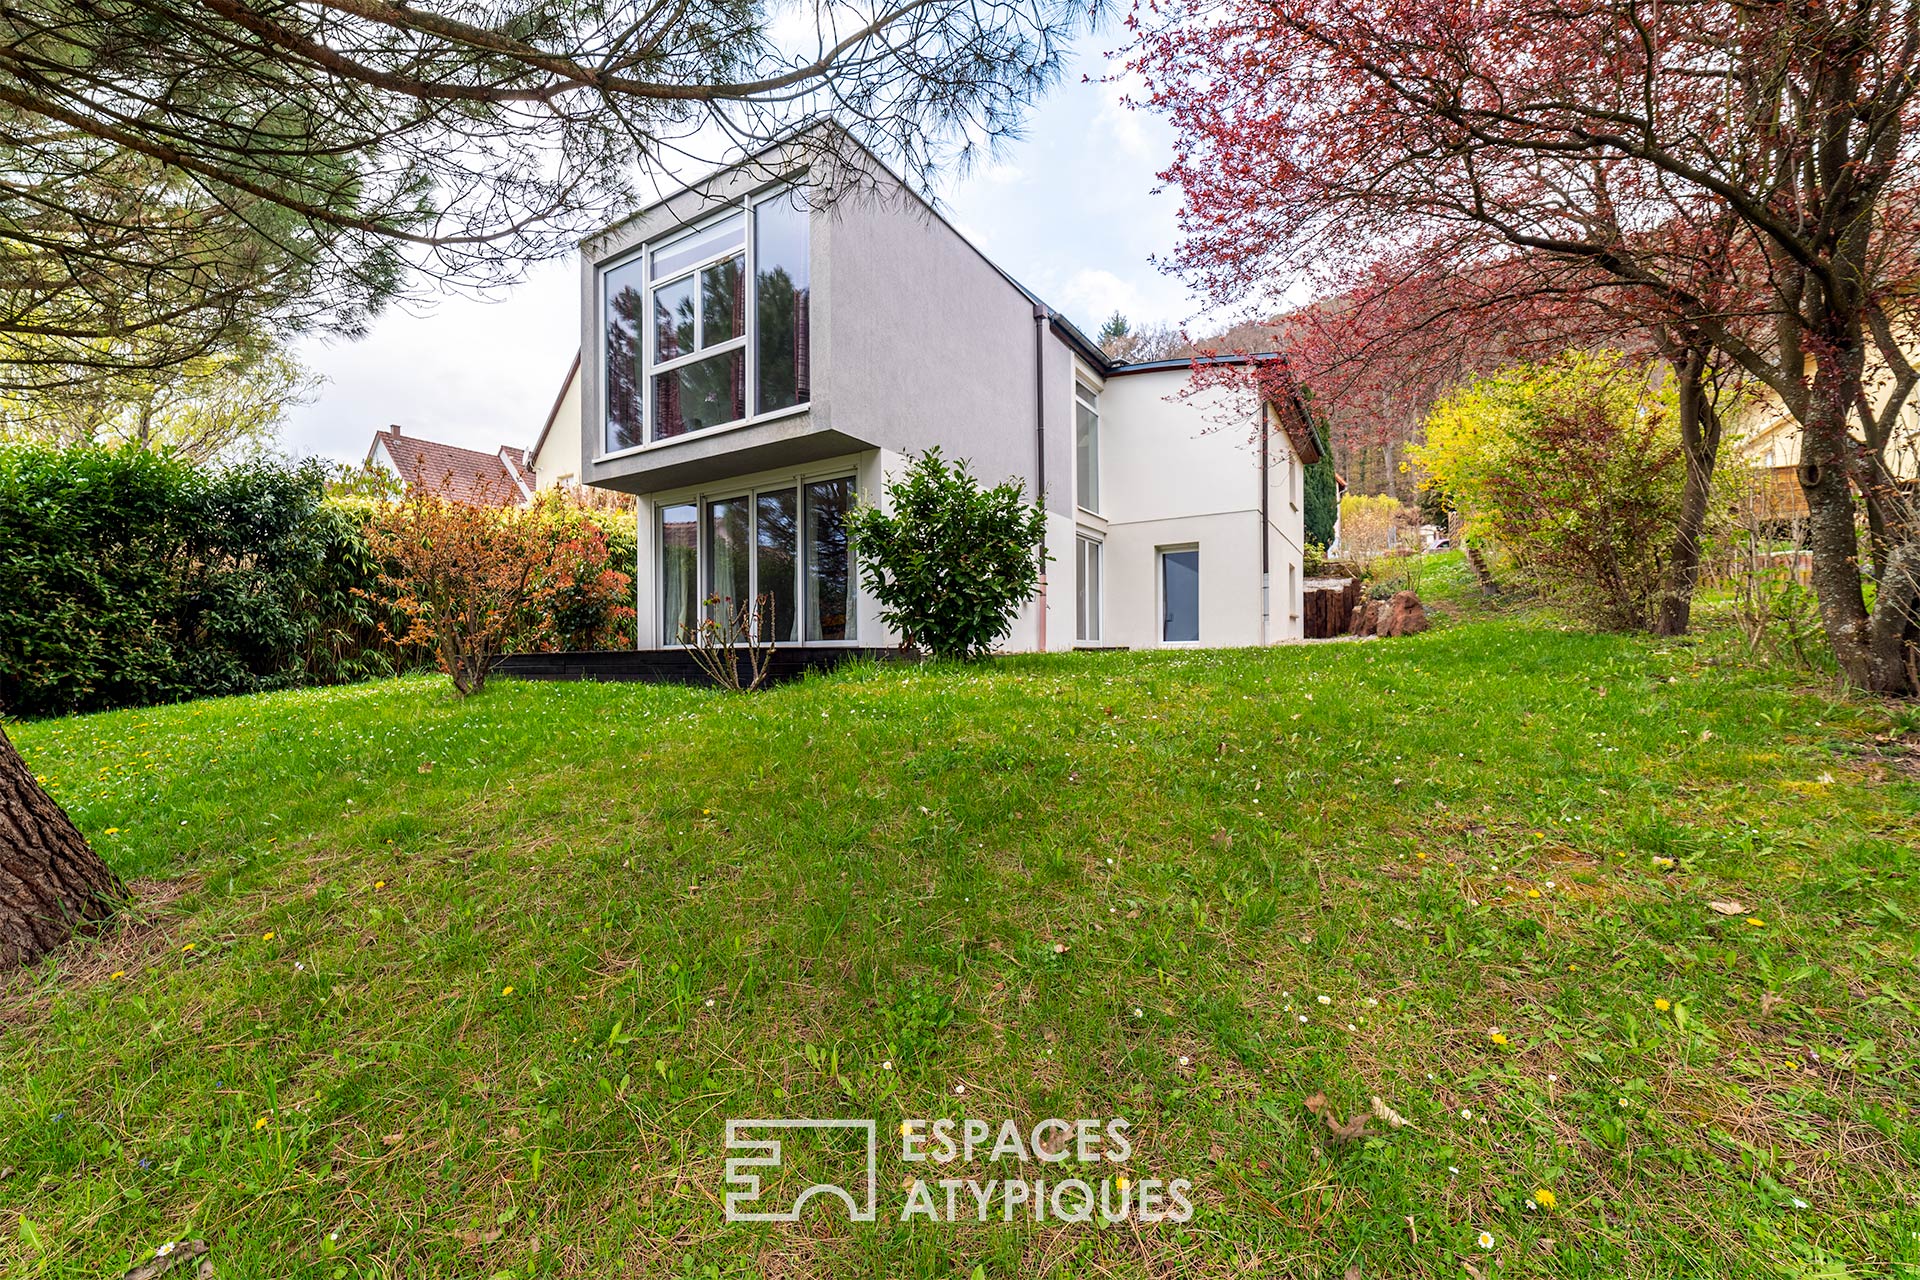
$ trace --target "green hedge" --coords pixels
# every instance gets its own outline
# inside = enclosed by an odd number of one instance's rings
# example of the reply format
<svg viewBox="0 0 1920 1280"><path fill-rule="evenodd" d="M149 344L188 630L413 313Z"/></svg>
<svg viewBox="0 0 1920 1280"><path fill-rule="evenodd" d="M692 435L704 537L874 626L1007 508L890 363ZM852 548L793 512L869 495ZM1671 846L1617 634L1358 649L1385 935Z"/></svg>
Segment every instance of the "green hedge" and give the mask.
<svg viewBox="0 0 1920 1280"><path fill-rule="evenodd" d="M255 462L209 471L143 449L0 447L0 710L25 717L356 678L392 668L368 602L354 593L372 580L372 565L353 515L327 506L321 466Z"/></svg>

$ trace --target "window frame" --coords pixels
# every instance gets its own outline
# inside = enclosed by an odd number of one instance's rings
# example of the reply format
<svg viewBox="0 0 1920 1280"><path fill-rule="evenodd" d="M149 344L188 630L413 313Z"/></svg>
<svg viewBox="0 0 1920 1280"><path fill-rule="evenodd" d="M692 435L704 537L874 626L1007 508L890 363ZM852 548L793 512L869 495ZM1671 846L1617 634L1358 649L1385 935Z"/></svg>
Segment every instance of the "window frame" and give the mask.
<svg viewBox="0 0 1920 1280"><path fill-rule="evenodd" d="M1201 647L1203 643L1202 585L1199 542L1190 542L1155 547L1155 602L1154 633L1158 647L1184 648ZM1194 624L1195 638L1191 640L1167 640L1166 635L1166 557L1170 554L1181 554L1192 552L1195 558L1194 571L1195 577Z"/></svg>
<svg viewBox="0 0 1920 1280"><path fill-rule="evenodd" d="M759 498L764 493L794 492L796 501L795 600L799 614L793 619L794 639L775 642L777 647L858 647L860 592L858 555L851 546L848 551L848 618L853 637L837 640L808 640L805 620L810 588L806 531L809 503L806 492L808 485L844 480L856 505L861 488L857 470L843 465L819 471L805 471L738 483L720 483L658 497L653 502L654 552L651 558L656 597L664 599L664 510L689 505L695 507L697 535L694 580L698 589L696 613L704 617L704 603L712 573L711 524L708 513L710 502L743 500L749 515L745 542L748 549L750 599L756 600L762 594L759 557ZM665 635L667 620L663 609L656 623L662 649L693 648Z"/></svg>
<svg viewBox="0 0 1920 1280"><path fill-rule="evenodd" d="M1104 620L1106 597L1104 586L1104 539L1083 528L1076 531L1076 620L1076 644L1104 645ZM1094 570L1093 579L1093 610L1085 611L1087 579L1086 571L1089 561L1089 550Z"/></svg>
<svg viewBox="0 0 1920 1280"><path fill-rule="evenodd" d="M755 211L759 204L787 196L803 185L805 175L794 175L725 202L698 218L595 264L596 344L600 366L599 450L594 461L614 460L647 450L808 411L811 399L760 414L753 411L758 402L757 316L758 274ZM655 359L654 299L657 291L690 278L694 280L694 333L697 341L704 327L704 297L698 281L701 271L738 255L743 258L744 317L741 335L662 362ZM641 442L616 449L609 449L607 413L607 279L613 272L637 263L643 272L642 366L637 380L641 405ZM657 435L654 383L656 376L736 350L744 350L742 393L747 412L739 418L671 436ZM655 280L651 255L675 241L692 238L738 214L742 219L743 242L675 270L672 275Z"/></svg>
<svg viewBox="0 0 1920 1280"><path fill-rule="evenodd" d="M1075 506L1093 516L1101 516L1102 489L1101 458L1102 414L1100 404L1101 388L1076 366L1074 373L1073 411L1075 474ZM1080 412L1083 407L1092 414L1090 475L1092 480L1091 504L1085 487L1080 482Z"/></svg>

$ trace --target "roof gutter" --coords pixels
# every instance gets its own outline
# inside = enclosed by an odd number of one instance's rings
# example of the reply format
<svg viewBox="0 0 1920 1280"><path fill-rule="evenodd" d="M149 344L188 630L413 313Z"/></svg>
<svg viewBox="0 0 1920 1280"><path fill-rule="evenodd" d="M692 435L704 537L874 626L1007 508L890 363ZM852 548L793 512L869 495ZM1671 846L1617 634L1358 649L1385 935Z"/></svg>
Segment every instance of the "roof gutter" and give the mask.
<svg viewBox="0 0 1920 1280"><path fill-rule="evenodd" d="M1052 312L1036 299L1033 303L1034 335L1034 383L1036 500L1040 506L1044 522L1046 511L1046 436L1045 429L1046 407L1044 362L1044 338ZM1037 552L1039 576L1038 583L1037 648L1044 653L1048 647L1047 626L1048 604L1047 549L1043 523L1043 535Z"/></svg>

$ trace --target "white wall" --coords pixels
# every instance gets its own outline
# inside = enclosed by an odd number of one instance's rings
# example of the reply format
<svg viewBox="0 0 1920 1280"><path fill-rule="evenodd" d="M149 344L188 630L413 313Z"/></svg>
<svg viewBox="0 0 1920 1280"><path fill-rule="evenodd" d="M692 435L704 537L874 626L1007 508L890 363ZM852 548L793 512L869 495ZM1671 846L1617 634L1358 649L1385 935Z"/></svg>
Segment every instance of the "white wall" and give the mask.
<svg viewBox="0 0 1920 1280"><path fill-rule="evenodd" d="M1268 546L1271 566L1271 603L1262 602L1260 424L1251 396L1243 402L1212 388L1185 400L1176 398L1190 377L1185 368L1109 377L1102 389L1101 519L1082 514L1081 526L1104 533L1105 604L1102 643L1140 648L1160 647L1159 551L1191 546L1199 548L1200 646L1257 645L1299 636L1301 478L1284 433L1275 425L1269 428ZM1065 561L1069 607L1073 599L1072 559Z"/></svg>
<svg viewBox="0 0 1920 1280"><path fill-rule="evenodd" d="M559 483L582 484L581 380L576 366L569 374L549 428L538 452L531 460L537 488L549 488Z"/></svg>

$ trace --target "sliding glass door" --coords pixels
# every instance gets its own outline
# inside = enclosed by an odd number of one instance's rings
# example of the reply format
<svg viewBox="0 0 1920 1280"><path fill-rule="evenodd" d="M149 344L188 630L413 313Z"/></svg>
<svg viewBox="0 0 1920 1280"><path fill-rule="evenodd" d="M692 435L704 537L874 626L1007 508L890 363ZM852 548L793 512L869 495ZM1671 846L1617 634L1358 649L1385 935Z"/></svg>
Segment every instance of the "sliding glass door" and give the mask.
<svg viewBox="0 0 1920 1280"><path fill-rule="evenodd" d="M807 484L806 488L808 613L806 639L814 641L841 641L854 639L855 630L850 608L852 596L851 567L846 521L851 513L853 490L851 477Z"/></svg>
<svg viewBox="0 0 1920 1280"><path fill-rule="evenodd" d="M752 509L745 496L708 501L707 506L708 565L707 594L716 601L709 609L714 619L730 617L743 606L752 607L752 586L749 553Z"/></svg>
<svg viewBox="0 0 1920 1280"><path fill-rule="evenodd" d="M851 476L798 483L660 506L661 644L683 644L683 631L703 616L702 599L718 596L715 615L749 605L758 616L761 636L777 643L854 641L857 591L847 529L855 492Z"/></svg>
<svg viewBox="0 0 1920 1280"><path fill-rule="evenodd" d="M1199 640L1199 554L1197 548L1161 550L1161 570L1162 640L1166 643L1191 643Z"/></svg>
<svg viewBox="0 0 1920 1280"><path fill-rule="evenodd" d="M761 606L761 637L776 642L792 642L796 635L799 610L797 601L799 518L799 497L797 489L789 488L758 493L756 501L756 570Z"/></svg>
<svg viewBox="0 0 1920 1280"><path fill-rule="evenodd" d="M683 632L695 625L698 612L699 509L695 503L664 506L661 513L662 642L669 645L682 643Z"/></svg>

